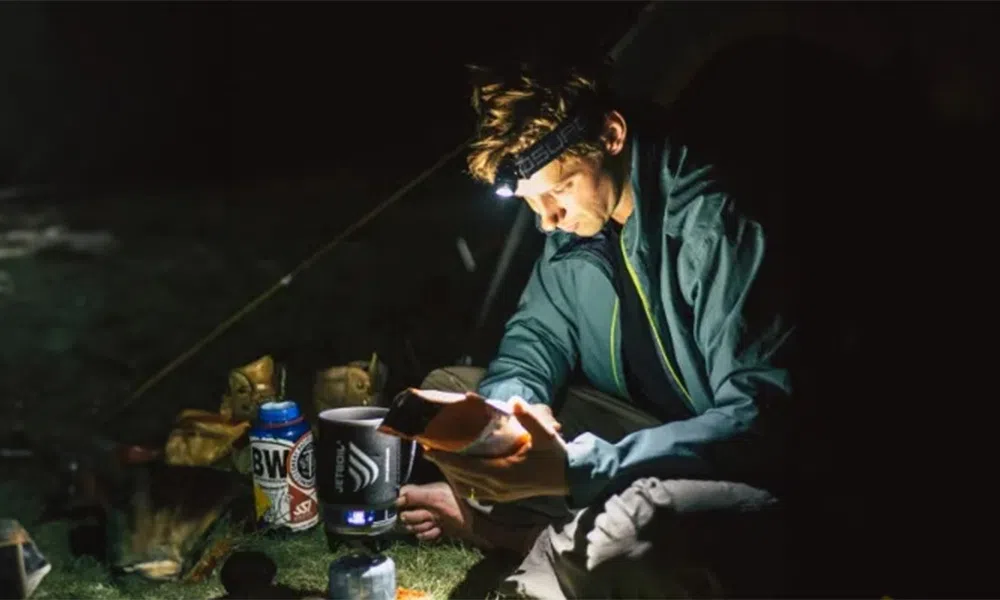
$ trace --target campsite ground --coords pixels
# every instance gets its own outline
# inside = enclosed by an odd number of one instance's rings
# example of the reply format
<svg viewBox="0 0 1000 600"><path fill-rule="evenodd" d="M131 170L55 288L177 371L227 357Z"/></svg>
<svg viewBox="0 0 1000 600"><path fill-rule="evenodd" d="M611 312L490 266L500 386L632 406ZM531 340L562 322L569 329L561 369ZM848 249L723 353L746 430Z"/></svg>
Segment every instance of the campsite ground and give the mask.
<svg viewBox="0 0 1000 600"><path fill-rule="evenodd" d="M225 598L226 592L220 581L219 568L205 581L198 583L150 583L135 577L116 577L100 562L89 556L74 556L69 545L70 525L66 520L37 525L33 522L39 515L38 490L10 480L5 472L0 487L0 503L5 515L19 518L53 565L53 569L42 582L33 596L39 600L74 598L98 600L143 599L167 600ZM386 551L397 565L397 580L400 587L421 591L436 599L452 597L466 598L483 597L488 593L488 580L476 578L475 574L491 563L478 551L453 543L423 544L398 542ZM322 598L326 596L327 568L330 562L349 550L330 552L320 527L306 534L278 541L252 536L240 541L236 551L263 551L275 562L277 572L273 587L254 591L260 598Z"/></svg>

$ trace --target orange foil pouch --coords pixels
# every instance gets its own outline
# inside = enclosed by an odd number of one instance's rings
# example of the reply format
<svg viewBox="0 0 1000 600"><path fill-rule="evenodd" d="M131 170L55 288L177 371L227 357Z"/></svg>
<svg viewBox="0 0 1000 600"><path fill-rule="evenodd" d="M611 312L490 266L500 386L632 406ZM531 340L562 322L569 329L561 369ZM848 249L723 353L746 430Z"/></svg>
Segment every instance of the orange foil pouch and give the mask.
<svg viewBox="0 0 1000 600"><path fill-rule="evenodd" d="M513 415L506 403L487 399L473 392L461 393L409 388L394 398L378 430L408 440L415 440L427 449L449 452L473 456L496 457L509 455L530 439L530 435Z"/></svg>

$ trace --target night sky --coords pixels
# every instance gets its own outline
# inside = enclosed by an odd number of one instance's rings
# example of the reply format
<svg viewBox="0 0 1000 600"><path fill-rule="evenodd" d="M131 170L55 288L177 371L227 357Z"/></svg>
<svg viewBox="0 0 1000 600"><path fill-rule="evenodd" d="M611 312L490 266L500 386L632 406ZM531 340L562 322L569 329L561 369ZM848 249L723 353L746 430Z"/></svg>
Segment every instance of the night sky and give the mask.
<svg viewBox="0 0 1000 600"><path fill-rule="evenodd" d="M408 156L433 157L469 135L472 121L464 63L537 56L591 59L602 55L631 27L645 2L169 2L41 3L13 2L0 7L0 150L0 184L201 180L322 173L335 166L355 170L419 169ZM991 3L966 3L946 11L941 3L888 3L880 5L845 5L841 12L859 14L882 29L875 37L905 50L901 54L920 65L891 65L887 86L924 85L928 102L959 104L971 78L996 70L987 57L997 53L988 32L997 12ZM816 19L828 40L857 37L821 15L832 4L816 3ZM669 64L652 56L651 70ZM989 92L996 99L996 84L991 77ZM694 102L719 101L710 94ZM723 12L727 3L712 3ZM675 11L683 22L685 9Z"/></svg>
<svg viewBox="0 0 1000 600"><path fill-rule="evenodd" d="M332 166L382 170L410 162L408 154L426 158L447 150L470 134L472 120L464 64L504 57L563 54L599 55L626 31L642 3L551 3L381 2L186 3L24 3L3 5L0 21L8 63L0 73L8 77L2 126L8 131L0 161L0 180L12 183L90 180L218 178L320 172Z"/></svg>

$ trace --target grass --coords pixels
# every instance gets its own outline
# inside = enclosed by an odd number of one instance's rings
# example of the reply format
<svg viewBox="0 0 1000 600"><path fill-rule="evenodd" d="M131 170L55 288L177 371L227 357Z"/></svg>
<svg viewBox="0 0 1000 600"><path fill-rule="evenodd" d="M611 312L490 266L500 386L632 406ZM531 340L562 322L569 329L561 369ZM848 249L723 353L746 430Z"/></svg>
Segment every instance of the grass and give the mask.
<svg viewBox="0 0 1000 600"><path fill-rule="evenodd" d="M88 557L73 557L68 542L70 523L62 521L41 524L37 522L40 511L40 497L24 486L5 476L0 484L0 517L16 518L23 524L53 566L32 597L39 599L56 599L75 598L100 600L221 598L227 595L219 580L219 568L203 583L151 582L133 576L117 577L95 559ZM272 597L325 597L328 564L336 557L350 552L346 549L330 552L321 526L309 532L287 539L277 540L251 535L238 544L238 550L260 550L272 558L278 567L275 582L278 589ZM397 542L385 552L396 564L398 586L423 592L436 599L450 597L471 568L484 557L479 551L454 543L429 544Z"/></svg>

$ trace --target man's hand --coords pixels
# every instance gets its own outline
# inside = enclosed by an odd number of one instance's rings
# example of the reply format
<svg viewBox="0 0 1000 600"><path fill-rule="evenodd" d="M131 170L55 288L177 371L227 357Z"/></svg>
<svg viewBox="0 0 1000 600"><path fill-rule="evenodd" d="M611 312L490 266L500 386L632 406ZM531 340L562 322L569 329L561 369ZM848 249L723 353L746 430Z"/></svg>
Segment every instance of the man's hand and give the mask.
<svg viewBox="0 0 1000 600"><path fill-rule="evenodd" d="M434 541L443 536L467 540L479 544L471 535L472 517L469 507L455 493L452 487L447 482L435 482L430 484L418 485L409 484L402 487L396 503L400 520L408 531L416 535L417 539L424 541Z"/></svg>
<svg viewBox="0 0 1000 600"><path fill-rule="evenodd" d="M566 445L556 432L558 427L546 405L530 405L518 398L512 402L513 414L530 435L530 440L517 449L509 456L497 458L479 458L438 451L429 451L425 456L440 468L458 495L489 501L506 502L537 496L558 496L567 495L569 491L566 473Z"/></svg>

